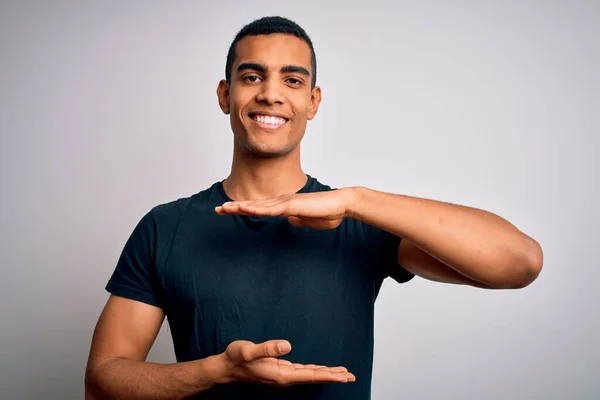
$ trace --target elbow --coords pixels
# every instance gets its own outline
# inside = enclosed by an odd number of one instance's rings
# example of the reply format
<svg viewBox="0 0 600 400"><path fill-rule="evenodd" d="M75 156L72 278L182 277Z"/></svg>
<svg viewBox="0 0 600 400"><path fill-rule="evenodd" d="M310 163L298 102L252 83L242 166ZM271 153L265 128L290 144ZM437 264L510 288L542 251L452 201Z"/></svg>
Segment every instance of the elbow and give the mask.
<svg viewBox="0 0 600 400"><path fill-rule="evenodd" d="M527 245L527 250L517 256L513 255L505 258L504 266L497 271L502 272L495 275L494 279L487 282L487 288L494 289L522 289L532 284L539 276L543 267L543 254L541 246L530 238L530 244Z"/></svg>
<svg viewBox="0 0 600 400"><path fill-rule="evenodd" d="M106 375L106 371L102 370L108 360L101 361L89 359L87 365L84 378L84 392L86 400L100 400L108 398L102 389L102 377Z"/></svg>
<svg viewBox="0 0 600 400"><path fill-rule="evenodd" d="M515 272L514 274L515 278L511 289L521 289L526 287L533 283L537 279L541 272L543 267L543 251L539 243L532 239L529 239L529 243L526 250L518 263L518 267L514 268Z"/></svg>
<svg viewBox="0 0 600 400"><path fill-rule="evenodd" d="M86 400L99 400L102 398L99 394L98 386L94 376L94 372L92 367L88 364L85 375L84 382L84 391Z"/></svg>
<svg viewBox="0 0 600 400"><path fill-rule="evenodd" d="M85 400L99 400L100 398L98 395L97 390L92 379L91 378L87 373L85 378L84 385L84 392Z"/></svg>

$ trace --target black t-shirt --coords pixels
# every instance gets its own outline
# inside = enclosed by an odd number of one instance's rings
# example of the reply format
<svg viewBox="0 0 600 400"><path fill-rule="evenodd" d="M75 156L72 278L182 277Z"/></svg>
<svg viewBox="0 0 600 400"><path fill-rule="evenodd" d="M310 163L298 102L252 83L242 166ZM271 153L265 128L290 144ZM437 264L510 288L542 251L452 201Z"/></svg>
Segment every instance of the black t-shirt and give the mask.
<svg viewBox="0 0 600 400"><path fill-rule="evenodd" d="M345 367L356 376L356 382L344 384L333 383L289 386L282 388L256 384L238 383L217 386L198 395L197 399L291 399L364 400L370 398L373 355L374 303L384 279L389 276L402 283L415 276L395 263L400 238L377 228L352 219L345 219L338 228L331 230L315 230L308 227L294 227L283 217L218 216L213 208L231 199L226 195L221 181L207 189L190 197L155 207L141 219L125 246L115 270L106 287L110 293L162 308L166 314L172 337L177 361L181 362L203 358L223 352L230 342L243 339L257 343L274 339L290 340L292 351L282 358L298 363ZM306 184L298 193L334 190L309 176Z"/></svg>

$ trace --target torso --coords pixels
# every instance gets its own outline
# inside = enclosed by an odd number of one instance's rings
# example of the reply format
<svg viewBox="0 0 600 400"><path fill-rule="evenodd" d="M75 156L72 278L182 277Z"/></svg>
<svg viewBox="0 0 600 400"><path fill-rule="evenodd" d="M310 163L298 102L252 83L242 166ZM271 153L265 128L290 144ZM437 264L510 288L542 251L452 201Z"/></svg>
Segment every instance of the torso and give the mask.
<svg viewBox="0 0 600 400"><path fill-rule="evenodd" d="M238 398L369 399L372 363L374 303L383 278L372 260L364 238L364 226L353 220L344 220L338 229L322 231L293 227L283 218L253 218L242 216L218 216L213 208L228 200L219 182L210 188L190 198L173 203L155 211L159 227L157 239L157 275L178 361L192 360L223 352L230 342L241 339L259 342L274 339L287 339L292 345L292 352L283 358L300 363L346 367L357 376L357 383L348 384L306 385L278 388L239 384L224 386L201 394L198 398ZM330 190L311 178L305 190ZM168 215L171 221L161 225L161 213ZM177 223L173 222L173 215L179 215ZM178 213L165 207L177 207Z"/></svg>

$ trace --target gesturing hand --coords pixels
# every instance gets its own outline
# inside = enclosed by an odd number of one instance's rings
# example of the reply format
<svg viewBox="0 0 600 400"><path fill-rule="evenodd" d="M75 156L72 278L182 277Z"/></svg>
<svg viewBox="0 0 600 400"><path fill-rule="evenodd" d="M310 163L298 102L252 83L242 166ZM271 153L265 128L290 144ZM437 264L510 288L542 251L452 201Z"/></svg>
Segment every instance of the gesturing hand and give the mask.
<svg viewBox="0 0 600 400"><path fill-rule="evenodd" d="M328 383L337 382L342 383L355 381L355 377L344 367L329 367L311 364L297 364L286 360L275 358L291 352L291 346L288 341L272 340L258 344L248 341L241 340L230 343L223 355L225 360L228 381L243 381L278 386L286 386L298 384L321 383Z"/></svg>
<svg viewBox="0 0 600 400"><path fill-rule="evenodd" d="M261 217L273 216L286 217L293 226L307 226L317 229L333 229L339 226L344 218L349 215L350 207L352 203L351 193L343 189L325 192L307 193L280 196L272 199L253 201L235 201L225 203L214 210L220 215L245 215Z"/></svg>

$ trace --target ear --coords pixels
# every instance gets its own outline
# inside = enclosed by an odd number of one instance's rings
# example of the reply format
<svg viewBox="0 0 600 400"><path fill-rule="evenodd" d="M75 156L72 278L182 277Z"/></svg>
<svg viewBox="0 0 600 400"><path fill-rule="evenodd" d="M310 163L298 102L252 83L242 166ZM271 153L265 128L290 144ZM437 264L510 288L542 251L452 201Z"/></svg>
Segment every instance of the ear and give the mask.
<svg viewBox="0 0 600 400"><path fill-rule="evenodd" d="M321 95L321 88L317 86L311 90L311 103L309 109L307 118L309 119L307 120L312 120L316 115L322 98Z"/></svg>
<svg viewBox="0 0 600 400"><path fill-rule="evenodd" d="M217 93L219 105L224 114L228 115L230 112L230 98L229 85L226 80L220 80L217 90Z"/></svg>

